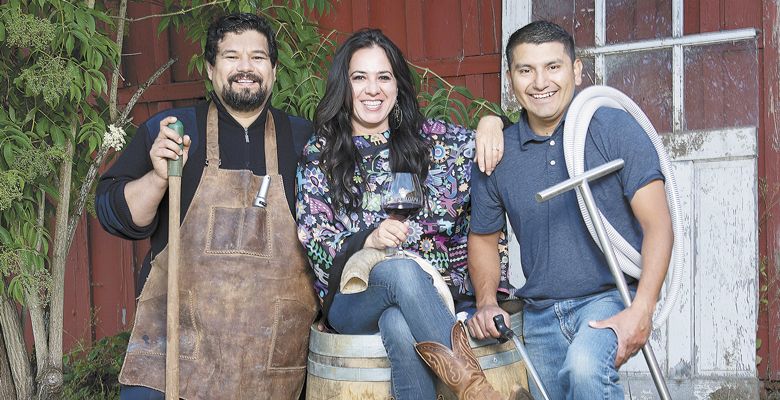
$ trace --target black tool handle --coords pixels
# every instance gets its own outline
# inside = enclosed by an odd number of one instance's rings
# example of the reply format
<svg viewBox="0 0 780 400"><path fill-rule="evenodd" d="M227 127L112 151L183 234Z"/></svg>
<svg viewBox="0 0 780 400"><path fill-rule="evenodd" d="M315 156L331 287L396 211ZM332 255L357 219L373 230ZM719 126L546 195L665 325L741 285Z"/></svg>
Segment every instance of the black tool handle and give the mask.
<svg viewBox="0 0 780 400"><path fill-rule="evenodd" d="M506 326L503 315L499 314L493 317L494 324L499 332L500 336L498 339L501 344L511 339L515 334L510 328Z"/></svg>

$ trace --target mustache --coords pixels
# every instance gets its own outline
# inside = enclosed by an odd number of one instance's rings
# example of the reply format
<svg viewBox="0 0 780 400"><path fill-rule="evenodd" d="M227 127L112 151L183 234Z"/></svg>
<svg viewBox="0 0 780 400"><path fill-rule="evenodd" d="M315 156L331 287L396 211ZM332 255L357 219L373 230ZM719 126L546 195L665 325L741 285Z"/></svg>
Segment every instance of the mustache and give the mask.
<svg viewBox="0 0 780 400"><path fill-rule="evenodd" d="M260 83L262 83L262 79L263 78L258 75L251 73L236 73L228 78L228 81L231 83L237 82L239 80L251 80Z"/></svg>

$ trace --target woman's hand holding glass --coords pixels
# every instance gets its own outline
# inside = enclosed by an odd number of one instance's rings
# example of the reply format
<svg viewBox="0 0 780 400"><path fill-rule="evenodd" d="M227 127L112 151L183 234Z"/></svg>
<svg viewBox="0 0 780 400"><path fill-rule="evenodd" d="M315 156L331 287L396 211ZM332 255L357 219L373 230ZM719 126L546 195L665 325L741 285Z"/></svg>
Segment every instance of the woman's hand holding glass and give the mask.
<svg viewBox="0 0 780 400"><path fill-rule="evenodd" d="M418 176L412 173L406 172L394 172L387 183L382 198L382 208L388 215L388 220L382 222L393 221L402 222L415 215L423 207L423 192ZM394 247L386 247L386 257L392 257L397 254L401 257L405 257L401 245L405 240L408 233L408 223L404 223L405 230L403 233L403 240ZM399 238L398 233L394 230L390 232L397 238ZM388 223L388 227L394 228L398 225Z"/></svg>
<svg viewBox="0 0 780 400"><path fill-rule="evenodd" d="M408 221L400 221L391 217L381 222L377 228L368 236L365 242L364 247L374 248L382 250L389 249L395 249L406 241L408 235L409 225Z"/></svg>

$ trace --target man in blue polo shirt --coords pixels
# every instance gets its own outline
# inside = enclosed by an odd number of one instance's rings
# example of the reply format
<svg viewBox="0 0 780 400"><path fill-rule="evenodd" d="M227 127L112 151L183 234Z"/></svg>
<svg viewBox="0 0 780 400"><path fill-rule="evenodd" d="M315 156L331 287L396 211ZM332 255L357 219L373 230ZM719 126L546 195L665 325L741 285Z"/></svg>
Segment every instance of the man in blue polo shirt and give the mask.
<svg viewBox="0 0 780 400"><path fill-rule="evenodd" d="M474 169L472 176L472 210L469 243L469 272L476 292L477 312L467 323L472 337L499 337L492 320L497 313L509 317L497 304L496 291L499 281L499 262L496 248L506 214L519 238L523 271L527 281L518 294L525 301L523 333L528 352L552 399L624 399L623 389L619 382L618 368L644 345L652 330L652 316L671 256L673 234L658 157L649 139L635 120L622 110L602 108L596 112L589 128L585 148L586 170L618 158L626 160L624 169L590 184L596 203L608 220L642 255L642 274L639 281L626 277L635 296L632 307L625 310L603 254L591 237L582 219L573 190L543 203L535 202L535 193L569 178L562 149L564 117L581 80L582 62L574 56L574 44L571 35L558 25L538 20L523 27L510 37L506 50L509 67L507 75L514 93L524 110L518 123L504 130L504 158L490 177Z"/></svg>

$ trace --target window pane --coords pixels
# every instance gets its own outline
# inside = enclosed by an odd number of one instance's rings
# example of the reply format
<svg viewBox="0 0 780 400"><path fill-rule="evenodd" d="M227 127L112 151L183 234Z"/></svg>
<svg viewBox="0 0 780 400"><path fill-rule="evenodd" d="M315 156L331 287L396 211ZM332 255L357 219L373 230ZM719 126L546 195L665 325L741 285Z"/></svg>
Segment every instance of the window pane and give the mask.
<svg viewBox="0 0 780 400"><path fill-rule="evenodd" d="M684 122L685 129L690 130L716 129L758 125L758 111L759 107L758 68L756 43L753 39L731 43L689 47L684 50L685 64L685 76L684 105L685 109Z"/></svg>
<svg viewBox="0 0 780 400"><path fill-rule="evenodd" d="M621 91L637 103L643 110L659 133L671 132L672 118L672 53L670 49L657 50L606 56L606 63L605 84Z"/></svg>
<svg viewBox="0 0 780 400"><path fill-rule="evenodd" d="M606 0L606 43L610 44L668 37L672 37L672 0Z"/></svg>
<svg viewBox="0 0 780 400"><path fill-rule="evenodd" d="M579 57L583 64L582 77L582 82L578 89L583 89L590 86L594 85L596 81L595 68L595 61L593 56L589 56L587 57Z"/></svg>
<svg viewBox="0 0 780 400"><path fill-rule="evenodd" d="M534 1L532 8L532 20L546 20L557 23L567 30L575 38L575 46L579 48L593 47L595 43L594 38L594 0L558 0L554 1Z"/></svg>

